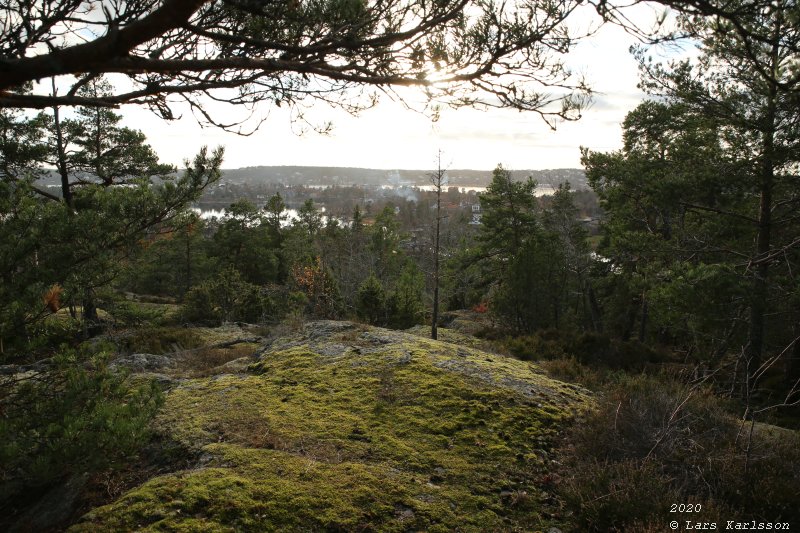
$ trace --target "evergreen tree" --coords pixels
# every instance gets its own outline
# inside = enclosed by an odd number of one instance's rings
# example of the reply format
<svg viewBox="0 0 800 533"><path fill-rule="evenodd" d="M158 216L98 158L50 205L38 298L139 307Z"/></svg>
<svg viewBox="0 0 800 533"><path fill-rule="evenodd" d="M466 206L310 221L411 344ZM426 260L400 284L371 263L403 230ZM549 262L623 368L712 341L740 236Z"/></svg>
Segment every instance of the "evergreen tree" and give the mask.
<svg viewBox="0 0 800 533"><path fill-rule="evenodd" d="M514 182L509 171L499 165L494 171L492 181L480 198L482 215L477 250L473 257L473 267L482 270L482 286L487 288L487 296L492 297L492 311L510 327L519 331L526 331L540 322L531 317L531 313L540 308L534 303L542 297L531 290L535 289L533 283L536 272L531 273L525 264L520 262L520 256L532 261L539 247L532 240L539 232L535 210L537 202L534 194L536 183L530 178L523 182Z"/></svg>
<svg viewBox="0 0 800 533"><path fill-rule="evenodd" d="M316 236L323 227L323 217L315 205L313 200L308 198L298 210L298 217L295 225L300 228L312 239Z"/></svg>
<svg viewBox="0 0 800 533"><path fill-rule="evenodd" d="M744 64L735 47L723 48L712 41L701 60L711 71L702 83L688 83L691 67L688 63L669 71L653 68L649 71L672 96L672 103L644 103L626 118L624 150L610 154L584 153L587 175L606 209L608 244L602 251L617 271L608 270L606 278L616 294L629 293L630 301L617 309L623 336L629 336L638 323L640 340L646 338L648 321L666 338L715 368L727 353L744 353L748 376L754 376L764 342L786 356L787 376L798 371L792 368L792 351L784 348L791 344L799 315L791 308L797 280L789 262L769 259L778 253L788 259L798 254L793 244L798 228L790 207L796 203L791 168L800 158L796 142L790 139L796 123L797 108L790 105L794 98L764 87L722 86L722 80L738 79L734 66ZM723 50L729 50L732 56L722 59ZM772 324L765 322L766 315L773 315ZM769 120L770 108L777 114ZM768 242L768 253L761 248Z"/></svg>
<svg viewBox="0 0 800 533"><path fill-rule="evenodd" d="M558 261L558 265L561 270L559 285L561 289L557 299L559 310L556 314L555 327L568 327L601 330L600 313L590 276L593 263L587 241L588 233L578 218L578 210L575 204L575 193L571 191L569 183L562 183L549 199L549 204L543 212L542 225L545 232L560 248L559 253L552 257L552 261Z"/></svg>
<svg viewBox="0 0 800 533"><path fill-rule="evenodd" d="M45 138L46 117L40 114L33 118L27 118L19 111L12 109L0 109L0 181L7 183L16 182L37 177L43 173L38 164L47 157L47 146Z"/></svg>
<svg viewBox="0 0 800 533"><path fill-rule="evenodd" d="M493 174L492 180L487 189L479 198L482 214L480 232L478 236L482 256L490 261L501 273L510 259L521 249L526 240L536 227L535 209L536 205L535 191L536 183L530 178L523 182L514 182L509 171L498 165Z"/></svg>
<svg viewBox="0 0 800 533"><path fill-rule="evenodd" d="M423 301L424 289L424 277L415 262L409 260L405 264L395 285L388 299L389 315L389 326L398 329L405 329L418 324L424 319L425 306Z"/></svg>
<svg viewBox="0 0 800 533"><path fill-rule="evenodd" d="M493 313L503 320L503 324L518 333L530 333L538 329L561 327L564 303L566 265L561 244L552 235L539 231L527 236L523 245L509 262L501 283L496 286L492 301Z"/></svg>
<svg viewBox="0 0 800 533"><path fill-rule="evenodd" d="M358 316L362 319L373 325L384 325L386 318L386 307L387 305L385 292L379 280L372 273L360 286L358 290L356 309Z"/></svg>
<svg viewBox="0 0 800 533"><path fill-rule="evenodd" d="M38 372L35 379L21 377L13 387L5 385L0 401L3 415L0 425L0 504L17 506L20 495L37 494L59 482L63 485L65 477L79 473L92 473L105 471L134 455L148 440L150 420L163 402L163 394L155 382L138 381L134 386L125 374L109 369L110 353L86 348L79 350L61 348L53 356L46 373Z"/></svg>
<svg viewBox="0 0 800 533"><path fill-rule="evenodd" d="M85 184L75 193L75 209L60 201L43 199L28 183L4 179L0 185L0 234L5 247L0 256L4 275L0 305L0 333L17 341L24 341L28 327L36 325L46 314L40 296L55 284L63 288L63 301L68 305L87 301L86 292L111 283L119 274L123 266L122 260L137 251L148 234L179 217L188 202L195 200L206 186L219 178L222 155L221 148L211 155L203 148L181 176L155 184L143 178L125 187L105 187L98 184Z"/></svg>
<svg viewBox="0 0 800 533"><path fill-rule="evenodd" d="M365 228L360 208L357 204L353 210L352 221L349 227L341 228L335 243L329 244L325 247L333 248L336 253L334 261L336 262L335 269L340 285L342 296L346 305L358 314L359 302L359 292L362 285L372 272L370 269L373 264L367 244L367 232Z"/></svg>
<svg viewBox="0 0 800 533"><path fill-rule="evenodd" d="M747 180L739 193L751 199L748 208L726 216L730 223L750 220L746 233L753 242L745 254L744 276L749 280L746 340L744 344L745 362L751 377L759 372L765 349L784 351L793 338L784 327L769 327L767 316L774 314L775 306L785 307L787 287L795 286L794 275L783 268L785 258L795 253L798 244L795 213L800 201L794 193L797 189L796 167L800 159L800 79L797 75L797 52L800 41L800 20L796 17L797 5L791 0L780 0L754 5L742 11L735 21L725 17L682 16L679 20L682 30L702 44L699 58L665 66L642 59L645 87L657 94L666 96L690 108L699 115L714 121L727 157L735 162L740 175Z"/></svg>
<svg viewBox="0 0 800 533"><path fill-rule="evenodd" d="M195 212L187 211L170 224L161 226L153 235L143 240L142 247L127 266L125 275L120 281L120 286L135 293L181 298L194 286L208 279L220 266L213 256L213 243L204 238L206 223Z"/></svg>
<svg viewBox="0 0 800 533"><path fill-rule="evenodd" d="M695 276L685 269L704 264L729 262L732 258L725 250L743 250L748 232L746 221L735 213L745 213L747 201L741 192L747 188L747 179L740 166L723 149L717 122L694 112L686 105L645 102L627 116L624 125L624 146L621 152L606 154L583 152L589 182L598 194L605 212L604 228L608 238L599 251L608 260L604 284L613 302L614 312L606 314L607 325L624 339L632 336L637 328L639 339L644 341L653 310L657 318L661 311L648 303L658 289L663 299L665 286L678 279L677 272ZM677 328L688 336L695 349L716 351L722 347L732 312L738 313L730 302L739 301L735 291L719 292L716 298L703 303L718 302L718 309L700 317L697 313L702 307L696 298L705 290L700 282L693 293L681 296L674 304L686 308L687 314L670 324L653 324L658 327ZM732 272L724 268L716 270L714 285L721 289ZM695 317L706 323L699 330ZM710 282L709 269L701 276Z"/></svg>
<svg viewBox="0 0 800 533"><path fill-rule="evenodd" d="M361 212L360 205L356 204L353 209L352 217L351 228L353 232L358 232L363 231L364 224L363 220L363 216Z"/></svg>
<svg viewBox="0 0 800 533"><path fill-rule="evenodd" d="M181 311L182 318L188 322L206 324L214 326L227 322L238 321L253 323L263 322L267 317L275 314L274 305L260 287L246 281L238 270L229 266L219 271L216 275L191 289L186 295Z"/></svg>
<svg viewBox="0 0 800 533"><path fill-rule="evenodd" d="M281 230L288 217L286 213L286 205L280 193L276 193L269 198L264 208L265 214L265 220L271 236L274 245L279 246L281 239Z"/></svg>
<svg viewBox="0 0 800 533"><path fill-rule="evenodd" d="M393 205L389 204L384 207L376 217L374 223L370 228L370 237L369 248L373 255L374 274L384 283L390 283L399 272L401 265L398 255L398 246L401 238L400 225L395 214Z"/></svg>
<svg viewBox="0 0 800 533"><path fill-rule="evenodd" d="M173 167L159 163L158 157L154 151L147 143L143 132L120 126L122 116L107 107L77 107L77 118L67 122L69 134L70 146L63 146L63 152L57 151L60 158L63 154L66 158L65 165L72 177L71 183L79 183L96 180L106 186L123 183L136 178L167 175L175 171ZM103 78L97 78L92 80L78 91L79 95L88 99L98 100L113 93L113 86Z"/></svg>
<svg viewBox="0 0 800 533"><path fill-rule="evenodd" d="M263 284L277 280L279 275L279 260L271 236L271 229L263 212L248 200L240 200L230 205L213 238L214 246L214 255L220 263L237 269L248 282L256 284Z"/></svg>

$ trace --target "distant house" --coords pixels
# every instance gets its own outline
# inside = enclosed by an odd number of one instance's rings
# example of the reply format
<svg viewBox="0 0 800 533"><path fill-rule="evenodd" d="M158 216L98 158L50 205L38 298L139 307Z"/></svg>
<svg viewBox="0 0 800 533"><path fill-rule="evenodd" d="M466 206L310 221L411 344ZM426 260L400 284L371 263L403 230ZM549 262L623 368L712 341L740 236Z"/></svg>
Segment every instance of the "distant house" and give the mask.
<svg viewBox="0 0 800 533"><path fill-rule="evenodd" d="M477 225L481 224L482 214L481 207L480 203L476 203L471 205L472 218L470 222L471 225Z"/></svg>

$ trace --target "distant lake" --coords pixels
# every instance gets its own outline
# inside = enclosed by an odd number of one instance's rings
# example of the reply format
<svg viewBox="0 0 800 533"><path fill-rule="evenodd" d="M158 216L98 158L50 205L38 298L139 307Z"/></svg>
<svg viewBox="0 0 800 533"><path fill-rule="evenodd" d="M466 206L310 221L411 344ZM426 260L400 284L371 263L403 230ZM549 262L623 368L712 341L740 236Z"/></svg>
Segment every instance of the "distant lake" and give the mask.
<svg viewBox="0 0 800 533"><path fill-rule="evenodd" d="M209 209L203 210L199 208L191 208L191 210L199 215L202 220L210 220L214 218L221 219L228 215L226 209ZM288 217L282 223L283 226L288 226L292 220L298 218L298 211L294 209L287 209L282 212ZM327 221L327 217L323 217L323 221Z"/></svg>
<svg viewBox="0 0 800 533"><path fill-rule="evenodd" d="M380 188L386 190L394 190L398 192L400 197L407 196L410 192L413 201L418 201L411 191L416 190L431 192L437 188L433 185L382 185ZM207 209L191 208L195 213L199 214L200 218L205 220L209 220L213 218L221 219L225 217L227 213L225 209ZM547 195L551 195L556 191L555 187L538 185L534 194L538 197ZM471 192L482 193L486 191L488 187L478 186L452 186L458 188L463 193L467 193ZM291 221L298 218L298 213L296 209L285 209L282 214L287 215L287 219L283 222L283 226L288 226ZM303 186L315 189L328 189L331 185L324 185L316 184ZM323 215L323 222L327 222L327 217ZM444 186L445 190L450 186ZM324 213L324 206L322 210Z"/></svg>
<svg viewBox="0 0 800 533"><path fill-rule="evenodd" d="M394 190L401 191L406 189L411 190L415 189L421 191L432 192L436 190L436 186L429 184L421 185L417 185L405 183L401 184L390 184L379 185L377 188L385 190ZM462 193L468 193L472 192L481 193L486 191L488 187L473 185L465 186L455 185L451 185L456 188ZM538 197L548 195L552 195L557 189L548 185L537 185L534 195ZM321 190L328 189L335 185L323 184L304 184L302 186L307 188ZM446 190L452 186L446 184L443 188ZM362 185L359 187L369 188L369 186Z"/></svg>
<svg viewBox="0 0 800 533"><path fill-rule="evenodd" d="M209 209L203 210L199 208L191 208L191 210L199 215L201 219L206 220L216 219L220 220L227 216L227 211L224 209ZM298 219L298 211L295 209L286 209L281 213L286 217L282 222L281 227L287 227L294 221ZM324 215L322 217L322 223L327 224L329 217ZM322 207L320 211L324 212L326 208ZM345 222L339 218L340 224Z"/></svg>

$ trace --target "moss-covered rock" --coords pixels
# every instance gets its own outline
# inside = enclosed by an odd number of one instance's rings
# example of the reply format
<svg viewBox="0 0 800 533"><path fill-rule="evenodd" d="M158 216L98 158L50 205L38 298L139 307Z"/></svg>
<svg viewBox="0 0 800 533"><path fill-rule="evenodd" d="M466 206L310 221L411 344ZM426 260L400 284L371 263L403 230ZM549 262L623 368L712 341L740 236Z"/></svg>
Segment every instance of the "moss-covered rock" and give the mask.
<svg viewBox="0 0 800 533"><path fill-rule="evenodd" d="M458 345L486 350L491 348L490 342L476 337L474 335L460 331L456 329L439 327L437 336L439 340ZM405 331L426 338L430 338L431 330L430 326L417 325Z"/></svg>
<svg viewBox="0 0 800 533"><path fill-rule="evenodd" d="M308 324L301 333L276 339L245 372L185 381L170 392L155 425L159 431L199 454L198 468L153 478L115 502L88 513L72 531L533 531L559 524L558 507L545 482L551 463L550 448L561 427L590 403L586 391L546 378L535 365L456 344L344 322L321 321Z"/></svg>

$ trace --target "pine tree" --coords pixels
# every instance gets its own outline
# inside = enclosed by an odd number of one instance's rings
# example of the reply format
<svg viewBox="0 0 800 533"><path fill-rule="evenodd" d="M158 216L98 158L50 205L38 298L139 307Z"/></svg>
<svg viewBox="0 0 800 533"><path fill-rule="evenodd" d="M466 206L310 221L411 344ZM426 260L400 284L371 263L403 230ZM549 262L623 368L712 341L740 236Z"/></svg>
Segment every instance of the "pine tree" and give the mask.
<svg viewBox="0 0 800 533"><path fill-rule="evenodd" d="M384 325L386 318L386 305L387 305L385 292L379 280L372 273L360 286L358 290L356 309L358 316L362 319L373 325Z"/></svg>

